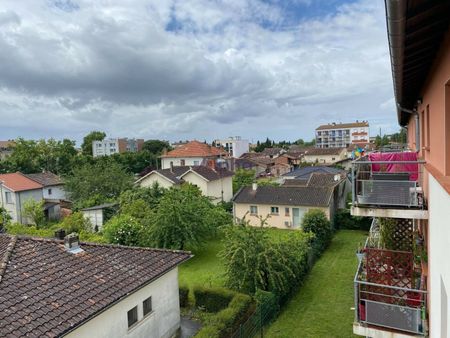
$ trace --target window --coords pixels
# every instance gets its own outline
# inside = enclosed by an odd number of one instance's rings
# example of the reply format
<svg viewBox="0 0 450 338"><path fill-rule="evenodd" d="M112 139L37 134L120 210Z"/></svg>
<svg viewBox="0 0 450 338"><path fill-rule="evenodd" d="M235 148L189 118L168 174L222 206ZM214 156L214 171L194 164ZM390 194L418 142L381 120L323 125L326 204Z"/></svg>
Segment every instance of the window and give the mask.
<svg viewBox="0 0 450 338"><path fill-rule="evenodd" d="M6 203L11 204L13 203L12 198L11 192L5 192L5 197Z"/></svg>
<svg viewBox="0 0 450 338"><path fill-rule="evenodd" d="M48 189L48 195L52 195L52 189L50 189L52 188Z"/></svg>
<svg viewBox="0 0 450 338"><path fill-rule="evenodd" d="M278 215L279 213L279 207L271 207L271 214L275 214Z"/></svg>
<svg viewBox="0 0 450 338"><path fill-rule="evenodd" d="M143 315L145 316L150 313L152 312L152 297L149 297L143 301Z"/></svg>
<svg viewBox="0 0 450 338"><path fill-rule="evenodd" d="M195 160L194 162L193 160L194 166L198 166L199 165L199 161L197 160Z"/></svg>
<svg viewBox="0 0 450 338"><path fill-rule="evenodd" d="M127 315L128 319L128 328L129 328L133 325L138 321L138 310L136 305L135 307L128 311Z"/></svg>
<svg viewBox="0 0 450 338"><path fill-rule="evenodd" d="M290 214L290 208L286 207L288 208L285 208L285 216L289 216Z"/></svg>
<svg viewBox="0 0 450 338"><path fill-rule="evenodd" d="M180 160L180 165L183 166L185 166L185 160L183 159Z"/></svg>
<svg viewBox="0 0 450 338"><path fill-rule="evenodd" d="M255 215L259 214L258 213L258 209L257 206L250 206L250 214Z"/></svg>

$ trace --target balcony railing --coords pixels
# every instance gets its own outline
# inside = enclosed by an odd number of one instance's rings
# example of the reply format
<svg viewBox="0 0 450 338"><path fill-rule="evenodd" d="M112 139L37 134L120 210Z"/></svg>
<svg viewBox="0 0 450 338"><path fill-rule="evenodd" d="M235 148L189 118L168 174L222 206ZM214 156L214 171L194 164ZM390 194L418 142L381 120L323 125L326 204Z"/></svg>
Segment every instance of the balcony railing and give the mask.
<svg viewBox="0 0 450 338"><path fill-rule="evenodd" d="M394 160L373 160L377 157L371 155L363 157L353 162L352 179L352 197L353 206L359 206L389 208L408 208L425 209L424 197L422 188L423 168L424 161L414 160L396 160L396 158L408 157L403 155L408 153L390 153L388 154L380 154L380 158L391 158Z"/></svg>
<svg viewBox="0 0 450 338"><path fill-rule="evenodd" d="M360 260L354 280L355 304L355 321L361 325L379 329L400 331L417 335L425 336L427 332L426 308L427 302L427 292L420 274L413 265L413 252L388 250L381 248L380 236L378 223L374 220L364 248L364 258Z"/></svg>

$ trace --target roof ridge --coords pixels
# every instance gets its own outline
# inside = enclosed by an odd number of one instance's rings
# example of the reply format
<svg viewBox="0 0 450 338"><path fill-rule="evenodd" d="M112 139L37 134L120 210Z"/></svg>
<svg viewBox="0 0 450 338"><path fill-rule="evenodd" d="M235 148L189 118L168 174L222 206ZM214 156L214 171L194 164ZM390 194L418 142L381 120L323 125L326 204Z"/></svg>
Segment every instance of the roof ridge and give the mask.
<svg viewBox="0 0 450 338"><path fill-rule="evenodd" d="M7 235L5 236L10 237L10 241L7 246L6 250L1 261L0 262L0 284L2 280L2 279L10 258L13 251L16 243L17 241L17 236L13 236Z"/></svg>

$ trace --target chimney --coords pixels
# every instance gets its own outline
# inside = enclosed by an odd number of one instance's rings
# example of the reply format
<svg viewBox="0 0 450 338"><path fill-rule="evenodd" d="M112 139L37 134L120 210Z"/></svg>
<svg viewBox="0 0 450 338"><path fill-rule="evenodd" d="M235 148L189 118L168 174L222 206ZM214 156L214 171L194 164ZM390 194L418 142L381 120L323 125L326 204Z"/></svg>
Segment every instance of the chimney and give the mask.
<svg viewBox="0 0 450 338"><path fill-rule="evenodd" d="M339 181L340 180L340 176L341 175L337 174L335 175L334 176L334 181Z"/></svg>
<svg viewBox="0 0 450 338"><path fill-rule="evenodd" d="M80 248L79 243L79 239L78 234L74 233L72 233L64 237L64 244L66 251L73 254L77 254L83 252L84 250Z"/></svg>
<svg viewBox="0 0 450 338"><path fill-rule="evenodd" d="M66 233L64 229L59 229L54 232L55 238L60 240L64 240L64 239L66 235Z"/></svg>
<svg viewBox="0 0 450 338"><path fill-rule="evenodd" d="M173 168L174 166L172 160L170 163L170 172L173 173Z"/></svg>
<svg viewBox="0 0 450 338"><path fill-rule="evenodd" d="M252 182L252 189L253 191L257 191L258 185L255 181L253 184Z"/></svg>

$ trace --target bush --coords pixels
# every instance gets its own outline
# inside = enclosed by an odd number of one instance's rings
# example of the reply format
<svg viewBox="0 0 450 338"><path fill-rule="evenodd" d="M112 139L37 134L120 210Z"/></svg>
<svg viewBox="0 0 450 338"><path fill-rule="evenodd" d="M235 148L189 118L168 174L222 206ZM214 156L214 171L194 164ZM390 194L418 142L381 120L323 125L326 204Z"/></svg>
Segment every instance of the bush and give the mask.
<svg viewBox="0 0 450 338"><path fill-rule="evenodd" d="M53 237L54 235L54 231L55 230L46 228L44 229L39 229L35 226L30 226L24 225L17 223L12 223L5 226L7 234L16 235L24 235L36 237Z"/></svg>
<svg viewBox="0 0 450 338"><path fill-rule="evenodd" d="M203 308L208 312L217 312L227 307L229 304L235 293L229 290L222 288L215 288L195 287L194 290L195 306Z"/></svg>
<svg viewBox="0 0 450 338"><path fill-rule="evenodd" d="M85 231L81 231L79 234L79 238L81 242L103 243L108 243L108 242L105 237L98 233L87 232Z"/></svg>
<svg viewBox="0 0 450 338"><path fill-rule="evenodd" d="M255 294L254 297L258 304L258 305L271 312L269 316L267 318L266 316L268 322L269 321L275 317L279 313L280 309L279 297L276 295L274 293L258 289Z"/></svg>
<svg viewBox="0 0 450 338"><path fill-rule="evenodd" d="M76 212L72 214L65 217L59 225L59 227L65 230L67 235L74 232L77 233L92 231L92 225L90 221L84 217L82 213L80 212Z"/></svg>
<svg viewBox="0 0 450 338"><path fill-rule="evenodd" d="M351 215L350 210L346 209L338 209L335 214L334 218L334 222L336 229L341 229L358 230L358 229L367 231L370 228L372 219L368 217L360 217Z"/></svg>
<svg viewBox="0 0 450 338"><path fill-rule="evenodd" d="M36 227L37 228L43 227L45 225L46 221L44 211L44 201L37 201L33 199L29 199L24 202L23 207L23 215L31 221Z"/></svg>
<svg viewBox="0 0 450 338"><path fill-rule="evenodd" d="M188 296L189 298L189 288L186 286L179 286L179 297L180 307L184 307L183 308L188 306L189 301Z"/></svg>
<svg viewBox="0 0 450 338"><path fill-rule="evenodd" d="M105 224L103 229L105 237L109 243L125 245L130 246L138 246L140 243L140 239L143 228L141 224L134 218L130 216L125 214L121 214L112 218Z"/></svg>
<svg viewBox="0 0 450 338"><path fill-rule="evenodd" d="M305 232L310 232L314 234L313 244L313 248L316 254L322 253L326 248L330 242L332 237L332 232L331 225L325 214L322 210L316 209L312 209L306 212L302 220L302 227Z"/></svg>

